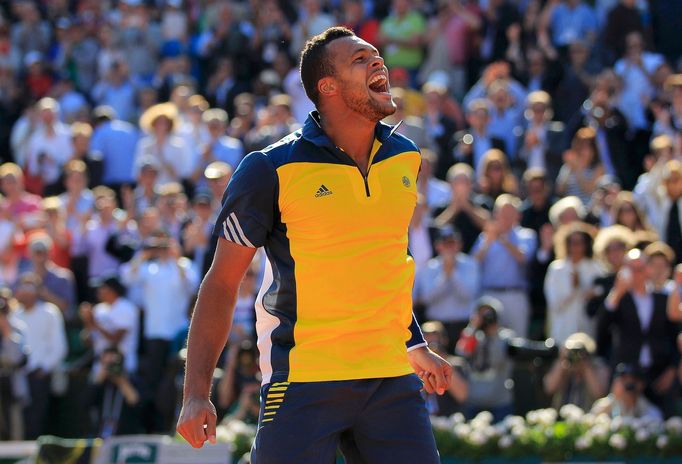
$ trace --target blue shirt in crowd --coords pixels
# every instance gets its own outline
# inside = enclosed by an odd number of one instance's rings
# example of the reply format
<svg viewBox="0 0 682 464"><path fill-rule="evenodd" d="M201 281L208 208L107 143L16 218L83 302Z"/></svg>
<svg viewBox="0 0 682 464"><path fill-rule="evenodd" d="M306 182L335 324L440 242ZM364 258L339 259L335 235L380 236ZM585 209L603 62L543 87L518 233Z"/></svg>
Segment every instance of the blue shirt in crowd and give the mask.
<svg viewBox="0 0 682 464"><path fill-rule="evenodd" d="M91 150L95 153L99 153L103 161L103 184L130 183L134 181L133 172L134 157L139 136L138 130L132 124L119 120L102 123L94 130L91 142Z"/></svg>
<svg viewBox="0 0 682 464"><path fill-rule="evenodd" d="M481 282L483 291L487 290L507 288L526 289L528 285L527 264L534 256L537 246L536 234L533 230L517 226L509 232L508 239L512 244L519 248L526 257L526 263L519 263L505 246L498 240L494 241L480 262L481 270ZM471 256L475 256L484 244L485 236L481 234L471 250Z"/></svg>

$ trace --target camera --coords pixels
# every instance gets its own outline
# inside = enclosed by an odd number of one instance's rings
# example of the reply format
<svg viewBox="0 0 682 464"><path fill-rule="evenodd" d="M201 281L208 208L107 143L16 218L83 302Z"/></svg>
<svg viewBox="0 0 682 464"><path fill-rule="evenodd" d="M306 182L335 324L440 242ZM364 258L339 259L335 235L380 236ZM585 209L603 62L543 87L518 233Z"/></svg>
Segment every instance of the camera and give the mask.
<svg viewBox="0 0 682 464"><path fill-rule="evenodd" d="M479 330L485 331L489 327L497 323L497 316L494 310L486 308L480 312L481 320Z"/></svg>
<svg viewBox="0 0 682 464"><path fill-rule="evenodd" d="M579 363L589 357L587 350L583 347L572 347L567 350L567 359L570 365L574 365Z"/></svg>
<svg viewBox="0 0 682 464"><path fill-rule="evenodd" d="M623 386L626 392L636 392L637 390L637 383L634 381L626 381L628 382L624 382Z"/></svg>

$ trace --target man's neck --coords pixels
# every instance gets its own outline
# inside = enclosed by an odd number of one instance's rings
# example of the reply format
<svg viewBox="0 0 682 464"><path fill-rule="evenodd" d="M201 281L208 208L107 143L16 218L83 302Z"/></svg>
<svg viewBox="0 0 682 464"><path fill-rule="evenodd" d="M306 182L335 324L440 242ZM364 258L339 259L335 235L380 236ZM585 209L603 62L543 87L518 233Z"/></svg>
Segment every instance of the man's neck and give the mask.
<svg viewBox="0 0 682 464"><path fill-rule="evenodd" d="M320 116L322 129L334 144L341 149L349 156L353 159L363 172L366 173L368 169L369 158L374 140L374 133L376 124L369 120L358 116L350 110L346 110L345 114L340 114L333 117L329 117L325 115Z"/></svg>

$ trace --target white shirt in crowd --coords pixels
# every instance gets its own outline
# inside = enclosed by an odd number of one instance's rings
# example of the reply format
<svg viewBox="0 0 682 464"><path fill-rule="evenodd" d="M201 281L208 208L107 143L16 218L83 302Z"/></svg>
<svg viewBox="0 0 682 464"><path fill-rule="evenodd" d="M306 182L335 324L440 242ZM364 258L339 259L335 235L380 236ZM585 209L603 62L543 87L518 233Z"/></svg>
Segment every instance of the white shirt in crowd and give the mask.
<svg viewBox="0 0 682 464"><path fill-rule="evenodd" d="M59 180L63 165L69 160L73 153L73 149L71 133L69 127L61 123L55 123L54 128L54 134L49 135L44 126L39 127L29 138L26 152L27 156L27 165L28 169L31 174L40 176L47 184L51 184Z"/></svg>
<svg viewBox="0 0 682 464"><path fill-rule="evenodd" d="M592 287L595 279L603 273L602 269L596 261L589 259L583 259L577 265L566 259L552 261L548 270L545 281L545 294L547 301L549 335L560 346L572 333L583 332L594 338L596 333L595 321L589 318L586 312L587 293ZM576 290L573 286L573 272L578 274L579 286Z"/></svg>
<svg viewBox="0 0 682 464"><path fill-rule="evenodd" d="M23 324L26 329L23 334L26 345L29 351L27 366L29 372L38 369L50 373L63 362L67 354L67 343L63 317L58 308L51 303L38 301L31 310L27 310L22 306L12 313L11 319Z"/></svg>
<svg viewBox="0 0 682 464"><path fill-rule="evenodd" d="M186 329L189 323L188 311L190 299L198 287L199 277L193 268L191 261L185 257L178 260L156 261L147 261L140 264L136 273L134 264L125 265L122 269L122 279L127 286L138 285L142 295L144 315L144 338L152 339L172 340L180 331Z"/></svg>
<svg viewBox="0 0 682 464"><path fill-rule="evenodd" d="M127 372L134 372L137 367L137 351L139 327L139 319L138 310L130 301L120 296L113 304L104 303L100 303L94 306L93 311L93 315L96 323L108 332L115 332L119 330L127 331L122 339L118 344L117 348L124 355L124 365ZM111 346L111 342L106 339L98 330L92 332L93 350L98 357L103 351Z"/></svg>
<svg viewBox="0 0 682 464"><path fill-rule="evenodd" d="M160 169L157 181L157 185L178 181L179 179L188 178L192 172L194 161L194 154L192 148L188 147L183 138L176 136L169 136L162 146L158 146L154 137L149 136L142 139L138 142L135 156L134 167L134 175L137 179L143 161L149 157L155 159L158 163ZM174 172L170 172L168 168L169 166Z"/></svg>

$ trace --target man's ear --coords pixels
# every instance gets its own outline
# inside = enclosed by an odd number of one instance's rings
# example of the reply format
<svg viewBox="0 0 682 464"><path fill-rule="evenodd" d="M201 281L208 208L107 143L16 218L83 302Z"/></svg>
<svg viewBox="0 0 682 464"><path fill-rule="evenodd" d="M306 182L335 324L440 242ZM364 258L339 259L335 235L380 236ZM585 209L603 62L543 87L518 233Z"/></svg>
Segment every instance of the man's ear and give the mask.
<svg viewBox="0 0 682 464"><path fill-rule="evenodd" d="M334 79L330 76L323 78L318 81L318 92L323 96L328 97L336 95L337 89L337 84Z"/></svg>

